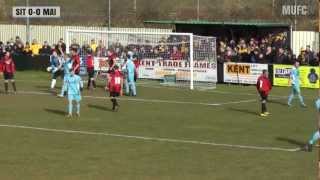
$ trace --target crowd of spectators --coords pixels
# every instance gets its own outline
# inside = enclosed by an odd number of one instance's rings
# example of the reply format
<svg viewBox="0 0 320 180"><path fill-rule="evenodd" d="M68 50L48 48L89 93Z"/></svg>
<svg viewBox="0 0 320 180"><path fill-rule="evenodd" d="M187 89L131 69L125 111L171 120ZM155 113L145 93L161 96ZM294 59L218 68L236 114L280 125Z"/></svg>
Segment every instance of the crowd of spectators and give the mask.
<svg viewBox="0 0 320 180"><path fill-rule="evenodd" d="M253 38L243 38L228 40L226 39L217 41L217 58L219 63L228 62L245 62L256 63L279 64L291 64L295 61L299 61L303 65L319 65L319 53L313 52L309 45L301 49L300 54L296 55L292 53L292 51L287 44L287 36L283 33L276 34L269 34L265 37ZM137 59L151 58L152 59L156 58L177 60L189 59L189 36L170 36L166 38L164 37L156 42L150 42L150 40L145 40L137 39L133 43L123 46L119 40L117 40L109 45L101 40L91 39L91 42L84 42L81 44L75 39L71 39L70 49L77 49L80 55L84 56L90 52L99 57L106 57L113 54L120 58L125 58L128 50L132 51ZM0 58L2 57L5 51L9 51L14 55L22 55L35 56L42 55L46 56L51 55L54 50L59 54L66 52L66 45L63 39L61 37L56 43L51 45L46 41L41 44L35 39L33 39L31 44L28 42L24 43L18 35L14 40L13 38L5 43L0 41ZM211 43L210 40L202 40L194 42L194 52L197 60L205 59L207 57L201 55L201 49L209 48Z"/></svg>
<svg viewBox="0 0 320 180"><path fill-rule="evenodd" d="M298 61L303 65L319 66L319 52L315 52L311 49L309 45L300 49L300 53L298 55L294 54L287 44L288 43L286 35L283 33L278 33L276 34L269 34L265 37L253 38L240 38L237 40L221 40L218 42L217 53L217 58L220 63L227 62L245 62L254 63L277 64L293 64L293 62Z"/></svg>
<svg viewBox="0 0 320 180"><path fill-rule="evenodd" d="M54 50L58 51L61 48L65 53L66 47L66 45L63 40L64 39L60 39L57 43L50 46L48 42L44 40L43 44L41 44L35 39L33 39L31 44L28 42L24 43L19 36L15 36L17 37L15 39L11 38L10 40L5 43L1 41L0 42L0 57L2 57L4 53L4 52L9 51L11 54L16 55L26 55L30 56L47 55L47 56L51 55Z"/></svg>
<svg viewBox="0 0 320 180"><path fill-rule="evenodd" d="M169 38L161 38L161 40L157 42L151 42L148 40L143 41L140 39L138 39L133 43L124 46L117 40L109 45L105 45L107 44L100 39L97 43L95 39L93 39L89 42L83 42L80 46L80 43L75 39L71 39L70 49L77 49L80 55L84 56L90 52L99 57L107 57L111 52L115 54L119 57L126 56L126 51L133 51L134 55L139 59L146 58L159 58L177 60L187 59L189 54L189 49L187 43L187 37L171 37ZM61 52L65 53L67 48L65 42L61 37L56 44L50 45L46 40L41 44L35 39L33 39L31 44L28 42L24 43L18 35L15 39L11 38L8 42L4 43L0 41L0 58L2 57L5 51L9 51L14 55L25 55L32 56L45 55L43 56L51 55L54 50L59 54Z"/></svg>

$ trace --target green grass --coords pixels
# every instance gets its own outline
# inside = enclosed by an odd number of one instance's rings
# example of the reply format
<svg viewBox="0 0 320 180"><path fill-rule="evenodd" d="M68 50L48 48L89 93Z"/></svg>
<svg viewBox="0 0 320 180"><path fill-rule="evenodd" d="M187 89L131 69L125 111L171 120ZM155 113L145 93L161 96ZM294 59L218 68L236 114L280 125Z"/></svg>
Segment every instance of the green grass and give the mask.
<svg viewBox="0 0 320 180"><path fill-rule="evenodd" d="M129 101L125 99L120 100L121 107L119 112L110 112L111 103L105 99L84 98L82 102L81 118L65 119L66 100L47 95L40 95L20 93L16 95L0 95L0 124L20 125L53 129L75 130L159 138L163 138L255 146L264 146L288 148L295 148L304 143L315 129L315 110L312 105L317 94L315 90L303 89L308 108L304 109L299 107L297 103L291 109L286 106L286 99L277 96L287 96L289 88L274 88L271 95L276 95L268 105L272 115L266 118L258 117L260 107L258 101L218 106L206 106L195 103L221 103L251 99L258 100L254 86L238 86L218 85L217 90L205 91L190 91L186 89L166 88L159 88L139 86L137 99L152 100L150 99L192 102L196 104L184 104ZM15 179L35 180L40 179L92 179L97 180L101 179L160 180L165 179L184 180L193 179L227 180L231 179L246 180L281 180L285 179L298 180L310 180L316 178L316 153L254 150L195 144L153 141L129 138L97 135L71 134L56 132L49 132L27 129L0 127L0 179L10 180ZM20 72L16 75L18 90L25 91L47 92L49 74L38 72ZM83 92L87 96L106 96L102 89L98 88L93 92Z"/></svg>

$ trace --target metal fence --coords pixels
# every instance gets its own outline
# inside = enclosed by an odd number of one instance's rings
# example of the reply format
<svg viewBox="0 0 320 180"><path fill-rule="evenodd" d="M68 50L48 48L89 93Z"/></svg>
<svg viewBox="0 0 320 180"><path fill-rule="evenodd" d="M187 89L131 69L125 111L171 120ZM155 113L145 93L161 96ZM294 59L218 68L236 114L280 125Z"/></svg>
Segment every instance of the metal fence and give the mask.
<svg viewBox="0 0 320 180"><path fill-rule="evenodd" d="M300 53L301 48L306 50L306 46L309 45L310 45L311 49L318 53L319 49L319 32L305 31L294 31L293 34L293 48L292 46L293 52L294 54L299 55Z"/></svg>
<svg viewBox="0 0 320 180"><path fill-rule="evenodd" d="M37 41L41 43L47 40L49 44L57 43L56 42L61 38L66 39L65 34L66 30L69 29L84 30L88 30L105 31L109 28L105 27L91 26L90 27L82 26L61 26L39 25L31 25L30 29L31 33L31 39L37 39ZM14 38L17 36L21 37L24 42L26 38L26 26L24 25L8 24L0 24L0 41L6 42L12 38ZM152 32L165 33L172 32L172 30L170 29L166 29L144 28L111 28L111 31L130 32Z"/></svg>

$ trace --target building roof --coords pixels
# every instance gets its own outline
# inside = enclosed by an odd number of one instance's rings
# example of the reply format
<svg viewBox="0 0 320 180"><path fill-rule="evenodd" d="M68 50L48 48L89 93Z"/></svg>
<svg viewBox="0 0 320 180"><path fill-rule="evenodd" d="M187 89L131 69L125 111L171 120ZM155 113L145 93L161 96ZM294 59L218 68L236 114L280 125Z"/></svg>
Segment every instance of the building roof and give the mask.
<svg viewBox="0 0 320 180"><path fill-rule="evenodd" d="M186 21L176 20L146 20L148 21L144 21L144 23L153 24L163 24L182 25L208 25L227 26L247 26L266 27L289 27L290 25L291 24L281 22L267 21L213 21L199 20L201 21L195 20Z"/></svg>

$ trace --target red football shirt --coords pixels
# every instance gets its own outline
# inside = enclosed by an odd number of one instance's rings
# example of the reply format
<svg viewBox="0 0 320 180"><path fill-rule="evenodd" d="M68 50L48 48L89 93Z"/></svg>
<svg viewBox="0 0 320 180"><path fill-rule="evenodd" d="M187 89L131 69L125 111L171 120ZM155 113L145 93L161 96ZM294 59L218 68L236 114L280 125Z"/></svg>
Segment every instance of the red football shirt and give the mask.
<svg viewBox="0 0 320 180"><path fill-rule="evenodd" d="M0 73L4 72L3 71L3 66L2 68L3 64L2 66L2 60L0 58Z"/></svg>
<svg viewBox="0 0 320 180"><path fill-rule="evenodd" d="M89 69L93 69L94 67L94 57L92 55L88 55L86 60L87 68Z"/></svg>
<svg viewBox="0 0 320 180"><path fill-rule="evenodd" d="M122 73L118 70L113 71L110 75L109 90L111 92L113 92L120 93L121 89L121 85Z"/></svg>
<svg viewBox="0 0 320 180"><path fill-rule="evenodd" d="M12 59L10 58L6 59L5 57L1 64L0 67L1 65L1 69L0 71L3 71L5 73L11 73L11 74L15 73L16 69L15 70L15 65Z"/></svg>
<svg viewBox="0 0 320 180"><path fill-rule="evenodd" d="M268 94L272 88L271 83L268 78L262 75L258 78L257 83L257 85L256 86L258 91L262 92L266 94Z"/></svg>
<svg viewBox="0 0 320 180"><path fill-rule="evenodd" d="M80 70L80 56L78 55L74 55L76 56L72 56L73 63L72 66L72 70L77 74L79 74Z"/></svg>

